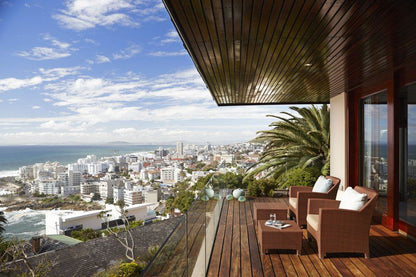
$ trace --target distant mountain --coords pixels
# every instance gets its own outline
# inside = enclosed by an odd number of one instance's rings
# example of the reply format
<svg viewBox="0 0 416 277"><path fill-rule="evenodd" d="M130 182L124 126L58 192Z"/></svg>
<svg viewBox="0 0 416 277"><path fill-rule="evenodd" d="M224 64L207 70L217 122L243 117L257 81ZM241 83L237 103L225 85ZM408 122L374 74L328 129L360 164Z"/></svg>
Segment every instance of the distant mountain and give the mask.
<svg viewBox="0 0 416 277"><path fill-rule="evenodd" d="M131 143L123 141L114 141L112 142L108 142L105 144L110 145L130 145Z"/></svg>

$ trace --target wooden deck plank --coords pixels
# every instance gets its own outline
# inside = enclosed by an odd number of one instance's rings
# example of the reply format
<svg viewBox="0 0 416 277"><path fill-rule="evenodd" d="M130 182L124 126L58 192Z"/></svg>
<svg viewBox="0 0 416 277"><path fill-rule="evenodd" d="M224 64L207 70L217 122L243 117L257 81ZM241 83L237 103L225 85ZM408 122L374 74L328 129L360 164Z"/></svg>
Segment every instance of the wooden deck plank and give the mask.
<svg viewBox="0 0 416 277"><path fill-rule="evenodd" d="M229 276L230 274L231 260L231 253L232 247L231 243L232 239L232 234L233 220L232 222L233 211L234 207L232 203L230 203L228 208L227 219L225 234L224 239L224 243L221 257L221 261L219 273L219 276Z"/></svg>
<svg viewBox="0 0 416 277"><path fill-rule="evenodd" d="M284 269L283 264L281 260L279 255L268 255L270 258L273 268L273 269L275 276L286 276L286 273Z"/></svg>
<svg viewBox="0 0 416 277"><path fill-rule="evenodd" d="M302 253L299 257L300 260L308 275L311 276L321 276L314 266L313 263L310 258L309 255L304 255L306 254L303 246L305 242L305 240L302 240Z"/></svg>
<svg viewBox="0 0 416 277"><path fill-rule="evenodd" d="M260 256L257 239L253 221L253 217L252 213L251 204L250 202L246 202L245 204L247 219L247 227L249 239L250 255L252 266L252 272L253 276L263 276L263 271Z"/></svg>
<svg viewBox="0 0 416 277"><path fill-rule="evenodd" d="M298 276L298 275L294 267L288 254L280 254L280 250L279 252L278 250L280 258L281 259L284 270L287 276Z"/></svg>
<svg viewBox="0 0 416 277"><path fill-rule="evenodd" d="M289 255L289 257L291 260L294 267L296 271L298 276L306 276L308 275L307 271L304 266L300 258L300 257L295 254L293 255Z"/></svg>
<svg viewBox="0 0 416 277"><path fill-rule="evenodd" d="M234 211L233 218L233 225L232 246L232 254L231 258L232 262L230 276L235 276L237 277L241 275L241 257L240 253L241 248L240 235L240 225L239 221L240 217L240 209L239 204L241 204L237 201L233 201L233 207Z"/></svg>
<svg viewBox="0 0 416 277"><path fill-rule="evenodd" d="M318 257L313 250L307 240L307 232L305 229L303 232L302 250L302 254L307 256L310 260L321 277L322 276L341 276L339 272L335 274L330 274L325 266Z"/></svg>
<svg viewBox="0 0 416 277"><path fill-rule="evenodd" d="M225 201L223 205L222 211L216 236L212 253L211 252L211 257L207 276L212 277L218 276L219 272L222 251L224 239L226 223L227 221L227 217L229 202Z"/></svg>
<svg viewBox="0 0 416 277"><path fill-rule="evenodd" d="M414 264L410 262L410 266L408 260L400 254L395 252L394 248L390 247L386 245L381 242L379 236L371 236L372 248L379 252L375 255L379 257L385 262L389 263L391 267L396 269L398 271L407 272L407 274L413 275L415 272ZM375 234L373 230L371 230L371 234Z"/></svg>
<svg viewBox="0 0 416 277"><path fill-rule="evenodd" d="M253 219L252 206L253 202L269 202L273 201L287 204L287 198L265 198L256 198L241 204L236 201L225 201L209 267L208 276L345 276L412 276L416 270L416 244L401 235L391 231L380 225L372 226L370 232L370 259L366 259L357 254L331 254L322 260L318 258L316 242L307 242L305 229L303 233L302 253L299 257L288 251L278 251L265 255L259 253L256 231L257 227Z"/></svg>
<svg viewBox="0 0 416 277"><path fill-rule="evenodd" d="M244 203L240 203L240 228L241 250L241 275L245 277L251 277L252 275L250 256L249 245L248 239L247 224L245 207Z"/></svg>

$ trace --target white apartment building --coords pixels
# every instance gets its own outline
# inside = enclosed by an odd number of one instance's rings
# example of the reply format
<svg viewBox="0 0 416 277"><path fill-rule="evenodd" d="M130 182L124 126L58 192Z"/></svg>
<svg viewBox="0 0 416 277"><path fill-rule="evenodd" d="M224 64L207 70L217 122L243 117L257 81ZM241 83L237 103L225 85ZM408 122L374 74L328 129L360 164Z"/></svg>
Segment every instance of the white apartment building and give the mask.
<svg viewBox="0 0 416 277"><path fill-rule="evenodd" d="M199 178L207 176L210 173L207 171L193 171L192 174L191 180L192 182L196 182Z"/></svg>
<svg viewBox="0 0 416 277"><path fill-rule="evenodd" d="M61 196L66 196L80 193L80 186L61 186L60 188L60 192Z"/></svg>
<svg viewBox="0 0 416 277"><path fill-rule="evenodd" d="M144 202L144 198L143 195L141 191L136 191L124 189L124 203L127 205L132 206L130 205L140 204Z"/></svg>
<svg viewBox="0 0 416 277"><path fill-rule="evenodd" d="M142 169L139 174L139 177L140 179L146 181L144 180L149 180L148 173L149 172L145 169Z"/></svg>
<svg viewBox="0 0 416 277"><path fill-rule="evenodd" d="M25 179L32 179L34 178L33 167L31 166L24 166L19 168L19 174L20 178Z"/></svg>
<svg viewBox="0 0 416 277"><path fill-rule="evenodd" d="M48 178L44 179L40 179L36 180L36 183L39 193L43 193L49 195L59 195L60 193L60 187L57 181L58 180L56 180L52 178Z"/></svg>
<svg viewBox="0 0 416 277"><path fill-rule="evenodd" d="M143 167L141 162L135 162L133 163L132 163L128 165L128 169L129 171L131 170L133 172L140 172L142 168Z"/></svg>
<svg viewBox="0 0 416 277"><path fill-rule="evenodd" d="M160 191L158 190L145 190L144 193L144 202L147 203L157 203L160 199Z"/></svg>
<svg viewBox="0 0 416 277"><path fill-rule="evenodd" d="M98 215L105 211L108 216L108 220L120 219L120 212L119 208L112 205L106 205L106 210L90 211L70 211L72 212L64 211L51 211L45 214L45 221L46 235L63 234L67 231L73 230L79 227L83 229L92 228L90 229L98 230L102 229L105 220ZM156 203L151 203L147 204L141 204L129 206L127 210L127 216L134 216L135 220L143 220L145 221L152 210L148 207Z"/></svg>
<svg viewBox="0 0 416 277"><path fill-rule="evenodd" d="M81 172L87 172L88 170L88 166L85 164L71 163L73 164L68 164L68 171Z"/></svg>
<svg viewBox="0 0 416 277"><path fill-rule="evenodd" d="M176 148L176 152L178 156L178 157L182 157L184 155L183 146L183 142L177 142Z"/></svg>
<svg viewBox="0 0 416 277"><path fill-rule="evenodd" d="M234 155L232 154L222 154L220 157L221 161L225 162L226 163L233 163L234 161Z"/></svg>
<svg viewBox="0 0 416 277"><path fill-rule="evenodd" d="M160 178L163 183L171 183L169 184L175 183L175 168L171 167L165 167L167 168L162 168L160 171Z"/></svg>
<svg viewBox="0 0 416 277"><path fill-rule="evenodd" d="M81 182L82 175L81 172L78 172L70 170L68 172L68 185L71 186L80 186Z"/></svg>
<svg viewBox="0 0 416 277"><path fill-rule="evenodd" d="M120 200L124 200L124 187L119 185L114 185L113 188L113 197L114 203L118 202Z"/></svg>
<svg viewBox="0 0 416 277"><path fill-rule="evenodd" d="M77 163L80 164L86 164L93 163L97 162L97 158L96 155L87 155L86 158L82 158L78 159Z"/></svg>
<svg viewBox="0 0 416 277"><path fill-rule="evenodd" d="M64 172L65 173L58 173L57 176L57 181L59 182L60 186L68 186L69 184L69 182L68 173Z"/></svg>
<svg viewBox="0 0 416 277"><path fill-rule="evenodd" d="M109 181L102 181L98 183L99 188L99 192L101 199L105 200L106 199L112 197L113 197L113 188Z"/></svg>
<svg viewBox="0 0 416 277"><path fill-rule="evenodd" d="M97 184L96 182L90 183L86 182L82 182L80 185L80 191L82 195L90 195L92 193L99 193L99 189Z"/></svg>

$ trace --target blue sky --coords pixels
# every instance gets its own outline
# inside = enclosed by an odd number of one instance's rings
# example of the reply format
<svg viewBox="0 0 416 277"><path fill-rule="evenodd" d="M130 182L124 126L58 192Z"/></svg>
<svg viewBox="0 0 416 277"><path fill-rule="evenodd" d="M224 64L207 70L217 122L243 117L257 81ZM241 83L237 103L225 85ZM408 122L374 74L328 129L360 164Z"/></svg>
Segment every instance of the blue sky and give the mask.
<svg viewBox="0 0 416 277"><path fill-rule="evenodd" d="M247 141L255 137L256 131L266 129L271 120L264 115L288 110L288 106L261 106L217 107L182 44L161 1L157 0L97 0L29 1L0 1L0 145L23 144L97 144L115 141L123 141L140 144L157 143L170 143L180 140L192 143L227 143Z"/></svg>

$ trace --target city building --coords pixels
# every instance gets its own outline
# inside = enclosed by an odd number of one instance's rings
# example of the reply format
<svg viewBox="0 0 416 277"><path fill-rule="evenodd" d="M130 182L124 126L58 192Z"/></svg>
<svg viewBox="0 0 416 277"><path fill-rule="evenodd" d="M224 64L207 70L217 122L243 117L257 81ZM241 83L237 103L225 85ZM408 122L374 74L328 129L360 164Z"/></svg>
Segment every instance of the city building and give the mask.
<svg viewBox="0 0 416 277"><path fill-rule="evenodd" d="M177 157L183 157L184 153L183 144L183 142L177 142L176 147L176 151Z"/></svg>
<svg viewBox="0 0 416 277"><path fill-rule="evenodd" d="M99 189L97 183L95 182L82 182L80 185L80 193L83 195L88 195L96 193L99 193Z"/></svg>
<svg viewBox="0 0 416 277"><path fill-rule="evenodd" d="M99 191L100 196L102 200L107 200L105 199L109 198L113 197L113 187L110 181L102 181L98 183Z"/></svg>
<svg viewBox="0 0 416 277"><path fill-rule="evenodd" d="M142 191L136 191L124 189L124 203L129 206L137 204L140 204L144 202L144 197Z"/></svg>

